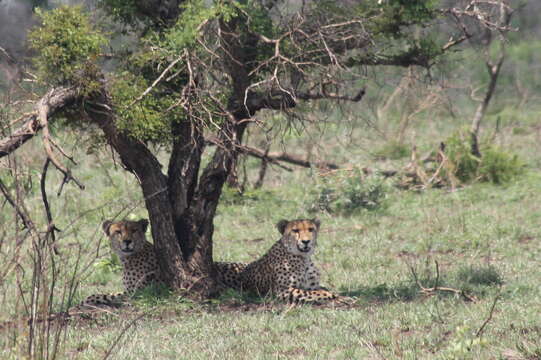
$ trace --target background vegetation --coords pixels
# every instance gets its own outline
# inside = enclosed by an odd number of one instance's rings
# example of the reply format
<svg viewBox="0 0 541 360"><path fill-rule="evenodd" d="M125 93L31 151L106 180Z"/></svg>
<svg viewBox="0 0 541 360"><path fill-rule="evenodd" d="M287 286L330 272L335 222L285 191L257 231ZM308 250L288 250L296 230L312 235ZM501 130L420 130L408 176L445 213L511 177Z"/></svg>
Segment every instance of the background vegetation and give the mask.
<svg viewBox="0 0 541 360"><path fill-rule="evenodd" d="M312 306L289 307L269 299L253 299L231 292L204 303L195 303L160 289L152 289L137 296L134 307L95 317L52 322L32 335L27 324L38 271L48 274L52 265L56 270L42 284L52 284L50 307L57 312L93 293L121 290L120 269L108 247L99 225L105 219L147 217L137 180L122 170L108 147L100 146L92 132L86 138L58 123L51 131L78 163L70 168L88 187L83 191L69 184L56 196L63 176L51 170L45 184L56 224L62 231L56 234L55 247L40 246L57 262L40 270L34 243L19 244L12 225L21 222L5 200L0 213L0 301L0 357L16 359L28 353L29 336L45 337L35 354L83 359L112 358L268 359L273 358L541 359L541 269L540 265L541 165L540 99L538 23L531 18L537 3L532 2L514 18L515 26L523 27L521 34L511 34L503 70L481 131L481 161L472 157L463 130L469 126L487 79L478 51L466 48L437 64L429 73L420 69L381 69L365 76L366 96L360 103L309 102L302 107L306 117L321 120L284 127L274 113L261 114L271 129L250 128L245 144L255 147L267 147L269 137L282 139L268 149L339 164L337 171L295 167L290 172L270 163L261 188L256 187L262 161L244 156L238 168L242 189L227 188L215 218L214 259L228 261L253 261L279 238L274 226L279 219L318 216L323 222L316 258L324 285L356 300L354 307ZM45 224L40 186L44 157L42 145L35 141L0 163L0 179L8 191L19 199L32 219ZM399 175L385 176L388 171L412 172L412 151L420 158L435 156L440 142L445 142L456 187L444 182L439 186L411 186ZM25 110L24 105L13 104L6 89L0 111L2 127ZM433 165L429 162L422 166L430 177ZM156 147L159 156L167 156L167 148ZM426 291L437 286L457 291ZM61 341L54 341L57 329Z"/></svg>

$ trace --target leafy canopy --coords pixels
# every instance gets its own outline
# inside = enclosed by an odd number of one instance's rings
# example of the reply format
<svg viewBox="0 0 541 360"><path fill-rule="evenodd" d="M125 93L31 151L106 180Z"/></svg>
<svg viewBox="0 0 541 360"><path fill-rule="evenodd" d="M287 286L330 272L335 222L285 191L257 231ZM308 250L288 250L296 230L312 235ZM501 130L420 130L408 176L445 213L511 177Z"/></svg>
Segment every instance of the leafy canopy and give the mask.
<svg viewBox="0 0 541 360"><path fill-rule="evenodd" d="M29 35L30 46L38 53L33 62L37 69L37 74L40 81L54 86L63 85L75 85L83 92L90 93L99 86L97 82L99 75L98 62L102 48L107 42L103 34L90 23L88 15L84 13L81 6L63 6L51 11L43 11L39 8L35 10L42 22L41 26L32 30Z"/></svg>

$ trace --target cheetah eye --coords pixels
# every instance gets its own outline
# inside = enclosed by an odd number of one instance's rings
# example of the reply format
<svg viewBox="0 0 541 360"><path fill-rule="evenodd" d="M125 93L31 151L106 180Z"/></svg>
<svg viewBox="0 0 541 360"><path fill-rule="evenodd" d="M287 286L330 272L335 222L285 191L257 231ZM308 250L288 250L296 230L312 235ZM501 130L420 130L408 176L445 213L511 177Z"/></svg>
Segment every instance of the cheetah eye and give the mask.
<svg viewBox="0 0 541 360"><path fill-rule="evenodd" d="M299 233L299 229L292 229L292 232L297 233Z"/></svg>
<svg viewBox="0 0 541 360"><path fill-rule="evenodd" d="M308 228L308 229L309 232L313 232L314 230L314 228Z"/></svg>
<svg viewBox="0 0 541 360"><path fill-rule="evenodd" d="M115 229L114 234L117 235L121 234L121 230L116 230Z"/></svg>

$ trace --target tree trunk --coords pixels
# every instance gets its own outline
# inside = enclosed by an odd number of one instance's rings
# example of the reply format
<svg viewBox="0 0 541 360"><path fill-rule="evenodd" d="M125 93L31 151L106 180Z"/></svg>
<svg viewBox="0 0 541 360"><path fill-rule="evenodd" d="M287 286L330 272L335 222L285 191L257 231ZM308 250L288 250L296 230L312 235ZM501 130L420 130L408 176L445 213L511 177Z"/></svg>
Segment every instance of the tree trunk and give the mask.
<svg viewBox="0 0 541 360"><path fill-rule="evenodd" d="M103 131L109 143L119 155L124 166L138 178L145 200L145 204L148 211L152 229L152 233L162 275L168 285L175 289L180 289L186 287L186 281L190 280L186 263L183 258L173 223L173 210L170 201L167 177L162 173L160 164L155 157L144 144L130 137L116 128L110 102L104 92L93 102L87 102L85 110L90 117Z"/></svg>

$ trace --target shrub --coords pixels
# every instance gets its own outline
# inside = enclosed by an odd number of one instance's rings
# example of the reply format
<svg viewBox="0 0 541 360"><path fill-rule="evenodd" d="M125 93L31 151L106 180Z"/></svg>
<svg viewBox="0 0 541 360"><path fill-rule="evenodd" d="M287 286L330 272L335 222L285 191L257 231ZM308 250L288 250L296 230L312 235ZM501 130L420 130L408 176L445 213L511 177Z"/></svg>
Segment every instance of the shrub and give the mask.
<svg viewBox="0 0 541 360"><path fill-rule="evenodd" d="M486 266L473 266L467 267L460 269L457 276L459 280L469 284L476 285L499 285L503 284L503 278L495 267L490 265Z"/></svg>
<svg viewBox="0 0 541 360"><path fill-rule="evenodd" d="M465 131L461 131L454 134L447 139L445 153L454 165L454 174L461 182L466 183L475 181L490 182L497 184L508 182L524 172L524 164L515 154L511 154L500 148L491 144L481 143L480 146L481 157L474 156L471 151L471 138L469 132Z"/></svg>
<svg viewBox="0 0 541 360"><path fill-rule="evenodd" d="M340 171L328 176L324 177L321 184L317 186L313 194L314 195L309 201L309 211L323 211L331 213L338 213L348 215L361 210L375 210L384 206L389 188L384 179L377 175L365 176L360 169L356 168L351 171Z"/></svg>
<svg viewBox="0 0 541 360"><path fill-rule="evenodd" d="M54 10L43 12L38 9L37 14L42 22L41 26L32 30L29 34L29 39L31 46L39 54L35 58L34 63L37 69L39 79L43 82L55 85L75 85L87 93L92 91L99 87L98 78L99 71L96 63L101 53L101 49L106 43L105 37L91 25L88 15L84 13L81 6L62 6Z"/></svg>

